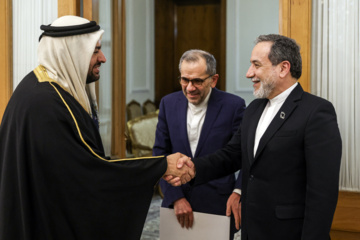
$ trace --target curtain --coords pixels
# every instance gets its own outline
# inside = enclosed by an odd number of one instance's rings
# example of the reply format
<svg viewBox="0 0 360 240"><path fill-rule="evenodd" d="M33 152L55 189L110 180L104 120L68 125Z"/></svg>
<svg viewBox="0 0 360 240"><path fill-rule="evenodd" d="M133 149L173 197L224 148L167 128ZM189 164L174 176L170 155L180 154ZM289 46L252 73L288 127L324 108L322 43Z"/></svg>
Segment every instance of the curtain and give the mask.
<svg viewBox="0 0 360 240"><path fill-rule="evenodd" d="M13 0L13 73L13 91L20 81L31 71L38 65L37 56L37 50L39 37L42 32L40 29L40 25L44 24L45 25L49 24L57 18L57 0L39 0L35 1Z"/></svg>
<svg viewBox="0 0 360 240"><path fill-rule="evenodd" d="M359 50L360 42L359 25L360 19L359 4L360 0L324 0L320 1L313 1L312 5L312 38L311 89L312 93L329 100L333 103L337 113L338 121L343 143L343 152L340 173L340 190L355 191L360 193L360 72L360 61Z"/></svg>

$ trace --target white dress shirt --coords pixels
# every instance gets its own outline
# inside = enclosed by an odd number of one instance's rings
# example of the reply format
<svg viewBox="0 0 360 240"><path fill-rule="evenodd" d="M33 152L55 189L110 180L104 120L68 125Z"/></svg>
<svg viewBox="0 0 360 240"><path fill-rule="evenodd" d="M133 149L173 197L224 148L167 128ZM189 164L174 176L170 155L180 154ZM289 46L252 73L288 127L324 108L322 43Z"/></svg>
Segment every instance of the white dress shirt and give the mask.
<svg viewBox="0 0 360 240"><path fill-rule="evenodd" d="M298 82L294 84L289 88L280 94L273 98L269 100L264 110L258 123L257 129L256 130L254 146L254 156L256 155L257 147L258 149L259 142L262 136L270 124L274 117L281 107L294 88L297 86Z"/></svg>
<svg viewBox="0 0 360 240"><path fill-rule="evenodd" d="M187 129L188 137L192 154L194 157L198 143L203 125L205 118L209 99L212 89L211 87L210 90L207 96L201 104L197 105L191 104L193 103L188 102L187 117ZM241 189L234 189L233 192L235 192L241 195Z"/></svg>
<svg viewBox="0 0 360 240"><path fill-rule="evenodd" d="M195 105L189 102L188 101L187 118L187 128L188 138L190 145L191 150L193 157L195 154L196 150L201 132L205 118L209 99L212 89L211 87L210 90L203 102L198 105Z"/></svg>

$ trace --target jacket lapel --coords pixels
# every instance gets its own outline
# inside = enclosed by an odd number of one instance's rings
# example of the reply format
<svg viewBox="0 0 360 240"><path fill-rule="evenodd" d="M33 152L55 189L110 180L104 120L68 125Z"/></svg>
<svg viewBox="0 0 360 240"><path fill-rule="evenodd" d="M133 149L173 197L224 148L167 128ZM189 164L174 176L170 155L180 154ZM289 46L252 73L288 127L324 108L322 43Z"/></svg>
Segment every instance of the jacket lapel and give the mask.
<svg viewBox="0 0 360 240"><path fill-rule="evenodd" d="M213 88L209 99L207 108L205 118L197 146L194 157L198 156L201 150L204 145L213 125L219 115L219 110L220 112L221 106L220 99L218 99L218 90L214 88Z"/></svg>
<svg viewBox="0 0 360 240"><path fill-rule="evenodd" d="M191 151L188 137L187 130L187 114L188 102L185 96L183 94L180 98L179 96L177 107L178 107L176 111L177 113L176 122L177 120L178 132L179 137L180 135L181 141L184 145L184 146L186 150L188 152L183 154L191 154Z"/></svg>
<svg viewBox="0 0 360 240"><path fill-rule="evenodd" d="M268 101L268 99L260 99L262 100L258 100L259 102L256 107L255 105L255 109L254 113L249 113L250 117L251 115L251 119L249 125L248 127L247 125L247 132L248 130L247 139L247 150L249 158L248 161L249 159L250 166L254 159L254 147L255 135L258 123L266 105Z"/></svg>
<svg viewBox="0 0 360 240"><path fill-rule="evenodd" d="M274 135L278 130L289 118L297 106L296 100L297 101L300 99L303 92L303 90L299 83L298 85L290 94L287 98L284 103L274 117L267 129L264 133L260 140L259 144L254 160L255 161L263 150L266 145L268 142Z"/></svg>

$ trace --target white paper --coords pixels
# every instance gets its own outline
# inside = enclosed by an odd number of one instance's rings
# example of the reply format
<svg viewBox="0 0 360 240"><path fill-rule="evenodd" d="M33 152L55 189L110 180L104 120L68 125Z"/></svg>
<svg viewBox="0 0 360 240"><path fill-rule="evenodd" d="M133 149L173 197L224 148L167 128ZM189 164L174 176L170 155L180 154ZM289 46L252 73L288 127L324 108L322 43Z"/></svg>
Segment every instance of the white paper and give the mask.
<svg viewBox="0 0 360 240"><path fill-rule="evenodd" d="M166 208L160 207L160 240L198 240L202 239L211 240L225 240L229 239L230 235L230 217L218 215L201 213L197 212L193 212L194 216L194 220L193 227L188 229L184 227L182 228L177 219L173 209Z"/></svg>

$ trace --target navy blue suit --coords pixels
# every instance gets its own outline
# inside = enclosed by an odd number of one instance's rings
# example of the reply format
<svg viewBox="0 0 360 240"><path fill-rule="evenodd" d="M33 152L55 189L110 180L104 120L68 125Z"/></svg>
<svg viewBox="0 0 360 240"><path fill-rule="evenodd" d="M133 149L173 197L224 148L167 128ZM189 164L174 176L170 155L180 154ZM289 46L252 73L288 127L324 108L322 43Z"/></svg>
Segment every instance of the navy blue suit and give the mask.
<svg viewBox="0 0 360 240"><path fill-rule="evenodd" d="M168 95L161 99L155 143L153 150L153 155L162 155L180 152L192 158L203 156L212 153L226 145L240 125L245 107L245 101L241 98L235 95L213 88L209 100L205 118L198 144L196 149L195 156L192 155L187 133L187 115L188 101L182 91L176 92ZM170 185L161 178L160 185L164 194L164 198L162 204L163 207L173 207L173 202L185 196L194 211L214 214L225 215L227 199L231 194L234 188L241 188L241 178L239 176L235 186L235 177L233 173L229 175L192 188L187 184L178 187L174 187Z"/></svg>

